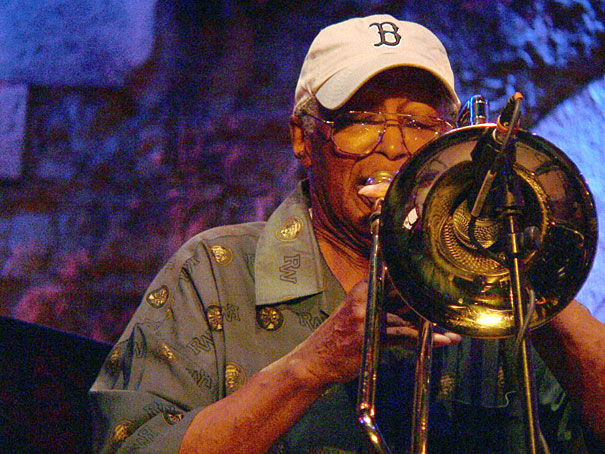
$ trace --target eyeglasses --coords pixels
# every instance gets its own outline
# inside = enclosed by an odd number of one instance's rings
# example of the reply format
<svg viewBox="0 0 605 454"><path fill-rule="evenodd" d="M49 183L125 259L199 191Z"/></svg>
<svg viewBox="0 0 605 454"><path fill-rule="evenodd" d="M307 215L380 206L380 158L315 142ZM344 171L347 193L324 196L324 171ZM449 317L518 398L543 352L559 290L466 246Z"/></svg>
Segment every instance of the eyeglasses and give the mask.
<svg viewBox="0 0 605 454"><path fill-rule="evenodd" d="M370 154L381 143L387 127L396 126L400 129L406 150L411 153L453 128L453 124L439 117L409 114L356 111L350 111L339 114L333 121L321 119L307 113L302 114L312 118L330 127L330 139L334 145L337 152L346 156L358 157Z"/></svg>

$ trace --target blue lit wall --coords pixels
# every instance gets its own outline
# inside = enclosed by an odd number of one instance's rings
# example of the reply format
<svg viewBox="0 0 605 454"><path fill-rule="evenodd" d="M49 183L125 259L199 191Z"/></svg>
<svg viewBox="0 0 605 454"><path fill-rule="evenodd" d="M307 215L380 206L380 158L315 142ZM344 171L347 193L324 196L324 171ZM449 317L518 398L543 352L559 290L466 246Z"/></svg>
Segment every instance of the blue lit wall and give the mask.
<svg viewBox="0 0 605 454"><path fill-rule="evenodd" d="M566 153L578 167L590 187L596 203L599 222L599 246L592 272L577 298L588 306L596 317L605 322L605 303L603 302L605 293L605 121L605 79L601 78L590 83L560 104L536 124L532 131L550 141Z"/></svg>
<svg viewBox="0 0 605 454"><path fill-rule="evenodd" d="M588 179L597 200L605 202L600 171L604 138L605 102L603 94L603 74L605 15L601 1L507 1L469 0L449 3L420 0L415 2L335 0L331 2L271 0L242 1L130 0L9 0L0 3L0 201L0 313L112 342L119 334L154 274L180 244L199 231L221 224L265 219L302 174L291 154L287 120L300 65L310 41L323 26L356 15L383 12L425 24L443 40L451 55L461 99L480 93L489 99L495 114L516 89L526 96L524 124L558 145L576 161ZM605 305L599 285L604 267L600 255L592 277L580 297L601 320L605 320Z"/></svg>

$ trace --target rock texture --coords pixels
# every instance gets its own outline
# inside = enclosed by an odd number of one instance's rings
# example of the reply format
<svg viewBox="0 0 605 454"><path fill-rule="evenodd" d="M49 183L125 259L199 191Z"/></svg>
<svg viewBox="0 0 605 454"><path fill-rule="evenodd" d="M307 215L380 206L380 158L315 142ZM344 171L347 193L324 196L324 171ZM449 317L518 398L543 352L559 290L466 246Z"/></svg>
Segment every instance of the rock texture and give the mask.
<svg viewBox="0 0 605 454"><path fill-rule="evenodd" d="M95 0L38 0L34 2L23 0L8 0L0 3L0 80L18 81L36 85L79 86L109 86L122 85L132 69L145 61L151 53L154 35L154 12L155 0L105 0L100 2Z"/></svg>
<svg viewBox="0 0 605 454"><path fill-rule="evenodd" d="M4 118L0 122L3 167L16 169L2 173L0 231L0 313L110 341L115 340L155 272L186 239L201 230L221 224L265 219L302 174L290 151L287 119L300 66L312 38L324 26L352 16L383 12L425 24L443 40L451 55L461 99L479 92L490 100L495 114L516 89L525 94L524 127L541 127L545 136L576 124L570 145L586 142L586 162L601 158L604 131L593 127L584 135L586 117L592 126L603 124L605 99L593 89L603 77L605 11L601 1L575 0L417 2L339 0L323 2L291 0L221 1L190 2L183 0L142 1L11 0L0 6L0 99L16 86L27 109L9 147ZM603 293L598 287L584 294L592 310L605 320ZM597 200L604 198L598 173L593 176ZM575 100L564 117L555 112L569 99Z"/></svg>

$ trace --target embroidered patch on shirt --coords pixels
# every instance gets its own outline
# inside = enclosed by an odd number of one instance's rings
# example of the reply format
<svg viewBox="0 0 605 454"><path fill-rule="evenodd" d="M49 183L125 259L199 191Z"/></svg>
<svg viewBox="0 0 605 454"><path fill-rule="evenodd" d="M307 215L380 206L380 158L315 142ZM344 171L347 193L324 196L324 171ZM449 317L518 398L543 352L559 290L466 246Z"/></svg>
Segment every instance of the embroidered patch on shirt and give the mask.
<svg viewBox="0 0 605 454"><path fill-rule="evenodd" d="M256 315L257 321L262 328L268 331L274 331L278 329L282 326L283 322L283 314L277 309L273 307L263 307L258 310Z"/></svg>
<svg viewBox="0 0 605 454"><path fill-rule="evenodd" d="M233 252L229 247L220 245L216 245L211 247L211 252L214 258L219 265L225 266L231 263L233 259Z"/></svg>
<svg viewBox="0 0 605 454"><path fill-rule="evenodd" d="M500 366L497 373L497 384L498 392L502 393L505 392L505 388L506 382L504 370L502 366Z"/></svg>
<svg viewBox="0 0 605 454"><path fill-rule="evenodd" d="M120 371L121 365L122 351L121 346L116 346L111 352L107 359L106 368L110 374L115 375Z"/></svg>
<svg viewBox="0 0 605 454"><path fill-rule="evenodd" d="M296 216L294 216L287 219L283 226L278 230L275 233L276 238L281 241L287 242L296 240L299 236L301 231L304 224L303 220Z"/></svg>
<svg viewBox="0 0 605 454"><path fill-rule="evenodd" d="M207 316L211 331L223 331L223 318L222 309L220 306L212 305L207 308Z"/></svg>
<svg viewBox="0 0 605 454"><path fill-rule="evenodd" d="M174 355L170 348L165 344L161 342L158 346L158 353L160 358L165 360L170 361L174 359Z"/></svg>
<svg viewBox="0 0 605 454"><path fill-rule="evenodd" d="M452 392L454 390L455 382L454 378L449 374L445 374L441 377L440 384L440 388L438 398L443 399L449 396Z"/></svg>
<svg viewBox="0 0 605 454"><path fill-rule="evenodd" d="M122 444L132 433L132 422L127 420L121 422L116 425L113 431L112 438L112 444Z"/></svg>
<svg viewBox="0 0 605 454"><path fill-rule="evenodd" d="M158 309L164 306L168 300L169 294L168 287L162 285L161 287L153 291L148 294L146 300L148 304L157 309Z"/></svg>
<svg viewBox="0 0 605 454"><path fill-rule="evenodd" d="M229 394L237 390L247 381L247 377L244 369L240 366L234 363L226 363L225 378L226 389Z"/></svg>
<svg viewBox="0 0 605 454"><path fill-rule="evenodd" d="M173 425L177 423L183 419L183 414L179 412L165 412L164 414L163 412L163 417L164 421L170 425Z"/></svg>

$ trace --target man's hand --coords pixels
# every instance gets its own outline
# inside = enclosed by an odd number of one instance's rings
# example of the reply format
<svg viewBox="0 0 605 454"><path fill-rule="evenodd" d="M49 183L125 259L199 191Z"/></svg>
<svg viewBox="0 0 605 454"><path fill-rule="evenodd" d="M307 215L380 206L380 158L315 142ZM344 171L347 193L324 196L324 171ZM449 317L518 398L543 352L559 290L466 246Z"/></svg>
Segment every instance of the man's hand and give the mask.
<svg viewBox="0 0 605 454"><path fill-rule="evenodd" d="M295 349L291 354L305 379L310 380L318 386L326 386L336 382L345 382L351 380L357 376L360 368L364 335L364 328L367 300L368 285L367 281L361 281L356 284L336 310L319 327L312 335ZM397 344L403 344L412 347L416 345L418 334L418 330L415 322L409 321L401 316L410 309L401 307L394 313L388 313L386 319L386 343L390 345ZM458 334L447 332L443 334L434 334L433 341L435 346L453 345L462 339Z"/></svg>

